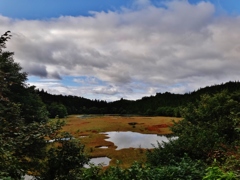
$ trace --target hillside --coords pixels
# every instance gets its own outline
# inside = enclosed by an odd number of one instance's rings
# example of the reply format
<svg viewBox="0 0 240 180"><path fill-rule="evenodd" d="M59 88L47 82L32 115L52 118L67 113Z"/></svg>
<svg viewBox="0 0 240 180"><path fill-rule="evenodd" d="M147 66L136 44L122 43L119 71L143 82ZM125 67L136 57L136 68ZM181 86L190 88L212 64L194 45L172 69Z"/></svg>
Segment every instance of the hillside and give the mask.
<svg viewBox="0 0 240 180"><path fill-rule="evenodd" d="M180 108L190 103L196 103L200 98L203 94L207 94L211 95L224 90L228 91L230 93L240 90L240 82L230 82L232 81L226 83L217 85L208 86L192 92L183 94L175 94L167 92L163 93L158 93L154 96L144 97L135 101L131 100L122 99L117 101L111 102L87 99L83 97L71 96L57 95L53 95L43 91L37 91L37 92L49 109L53 103L65 106L68 115L69 114L124 114L149 115L172 116L181 116Z"/></svg>

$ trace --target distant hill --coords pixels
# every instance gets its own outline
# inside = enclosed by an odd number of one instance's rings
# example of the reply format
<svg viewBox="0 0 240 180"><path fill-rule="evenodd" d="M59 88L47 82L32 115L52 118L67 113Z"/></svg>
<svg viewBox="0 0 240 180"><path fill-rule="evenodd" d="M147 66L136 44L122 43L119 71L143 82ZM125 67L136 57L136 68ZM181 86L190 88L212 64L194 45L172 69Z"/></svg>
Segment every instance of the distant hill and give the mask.
<svg viewBox="0 0 240 180"><path fill-rule="evenodd" d="M231 93L235 92L240 91L240 82L230 82L232 81L226 83L217 85L208 86L189 93L181 94L175 94L168 92L162 93L158 93L154 96L144 97L135 101L122 99L117 101L111 102L102 101L96 100L90 100L82 97L74 96L53 95L43 91L39 91L37 92L44 102L48 108L54 103L60 104L65 106L68 114L127 114L146 115L153 116L151 115L168 116L180 116L180 109L189 103L195 103L199 99L201 95L206 94L214 94L221 91L225 90Z"/></svg>

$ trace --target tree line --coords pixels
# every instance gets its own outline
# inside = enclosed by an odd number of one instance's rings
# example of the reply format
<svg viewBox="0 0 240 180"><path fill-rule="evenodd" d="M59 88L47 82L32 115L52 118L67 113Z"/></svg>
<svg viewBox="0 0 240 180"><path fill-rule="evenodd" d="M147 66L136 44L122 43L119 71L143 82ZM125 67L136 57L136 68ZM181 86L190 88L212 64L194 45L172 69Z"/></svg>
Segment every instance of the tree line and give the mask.
<svg viewBox="0 0 240 180"><path fill-rule="evenodd" d="M221 91L226 90L230 93L240 90L240 82L236 81L231 81L223 84L210 86L199 89L199 90L183 94L174 94L169 92L161 93L157 93L155 96L145 97L134 101L132 100L121 99L113 102L109 102L97 100L92 100L82 97L75 96L53 95L48 93L43 90L36 90L36 93L40 96L42 100L45 104L49 113L49 117L53 118L57 116L62 117L66 116L68 114L118 114L123 115L130 114L148 116L160 116L181 117L181 109L188 104L197 102L203 94L214 94Z"/></svg>

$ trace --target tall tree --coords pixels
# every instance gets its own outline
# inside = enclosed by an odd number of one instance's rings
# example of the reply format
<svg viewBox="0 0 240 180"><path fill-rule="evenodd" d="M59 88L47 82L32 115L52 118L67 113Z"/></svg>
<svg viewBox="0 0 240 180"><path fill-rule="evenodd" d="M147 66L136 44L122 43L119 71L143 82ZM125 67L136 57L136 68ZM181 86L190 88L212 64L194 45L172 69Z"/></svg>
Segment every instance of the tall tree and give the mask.
<svg viewBox="0 0 240 180"><path fill-rule="evenodd" d="M89 160L83 155L83 146L70 141L66 143L62 141L62 137L59 131L63 124L63 122L58 120L53 122L48 121L45 105L37 94L34 87L27 87L26 83L27 77L26 73L20 71L23 70L18 63L14 62L12 52L4 51L3 48L5 48L6 42L11 37L9 32L4 33L0 38L0 119L0 179L6 177L10 177L14 179L20 179L22 175L26 174L29 171L35 173L40 177L45 176L46 172L52 172L55 164L52 165L46 157L50 157L53 151L59 155L51 157L51 161L60 162L59 159L71 157L74 161L74 165L69 168L69 171L73 171L81 166ZM54 139L59 142L58 150L54 150L55 145L49 150L48 146L49 146L47 139ZM56 171L56 173L50 175L58 180L60 175L63 180L67 173L63 174ZM46 164L49 164L46 169ZM71 137L69 134L67 138ZM67 161L68 164L72 162ZM79 157L74 159L73 157ZM62 165L68 165L63 163Z"/></svg>

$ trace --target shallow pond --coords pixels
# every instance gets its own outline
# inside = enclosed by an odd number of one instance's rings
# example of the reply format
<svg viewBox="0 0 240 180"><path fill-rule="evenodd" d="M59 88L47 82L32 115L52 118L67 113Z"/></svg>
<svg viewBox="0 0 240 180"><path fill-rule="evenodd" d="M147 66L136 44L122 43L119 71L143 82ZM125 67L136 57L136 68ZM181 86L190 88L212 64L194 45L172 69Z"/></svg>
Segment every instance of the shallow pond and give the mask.
<svg viewBox="0 0 240 180"><path fill-rule="evenodd" d="M164 142L168 142L169 141L167 137L154 134L144 134L133 132L128 131L126 132L118 132L112 131L114 132L106 132L102 134L106 134L109 138L105 140L108 141L113 142L117 147L116 151L117 150L118 150L126 148L131 148L129 147L136 148L154 148L154 146L157 146L157 142L161 143L160 144L164 141ZM172 137L172 139L176 139L176 137Z"/></svg>
<svg viewBox="0 0 240 180"><path fill-rule="evenodd" d="M91 158L89 163L96 165L96 166L100 164L103 166L108 166L110 161L111 161L111 159L107 157L99 157L95 158ZM85 168L89 168L89 165L84 165Z"/></svg>

